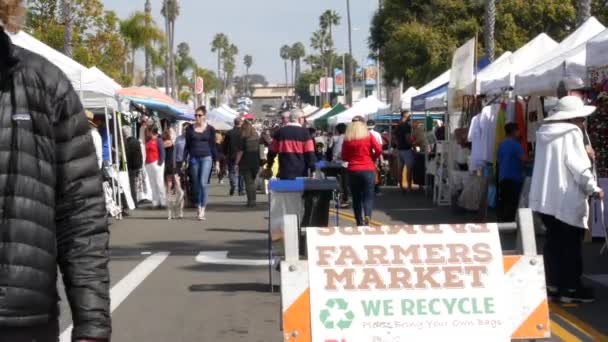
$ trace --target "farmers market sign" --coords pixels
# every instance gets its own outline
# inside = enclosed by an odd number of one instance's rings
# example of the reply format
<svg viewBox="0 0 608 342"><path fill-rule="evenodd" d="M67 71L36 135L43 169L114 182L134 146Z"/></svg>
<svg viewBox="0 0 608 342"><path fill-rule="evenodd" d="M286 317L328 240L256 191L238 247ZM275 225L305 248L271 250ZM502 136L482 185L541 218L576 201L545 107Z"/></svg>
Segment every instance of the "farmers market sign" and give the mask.
<svg viewBox="0 0 608 342"><path fill-rule="evenodd" d="M359 342L408 341L438 341L453 340L455 336L466 336L466 341L510 341L510 334L506 320L503 285L504 277L501 249L497 225L430 225L308 229L308 245L313 342L321 342L334 340Z"/></svg>

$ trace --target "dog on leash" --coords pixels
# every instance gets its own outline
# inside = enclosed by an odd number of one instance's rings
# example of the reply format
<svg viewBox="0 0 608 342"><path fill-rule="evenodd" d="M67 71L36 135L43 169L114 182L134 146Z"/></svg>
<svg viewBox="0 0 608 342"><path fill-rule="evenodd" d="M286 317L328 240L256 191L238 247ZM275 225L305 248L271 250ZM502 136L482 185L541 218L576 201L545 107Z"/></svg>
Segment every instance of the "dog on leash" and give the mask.
<svg viewBox="0 0 608 342"><path fill-rule="evenodd" d="M176 218L183 219L184 197L184 192L181 186L178 175L174 177L178 179L174 179L173 177L167 177L167 200L168 220Z"/></svg>

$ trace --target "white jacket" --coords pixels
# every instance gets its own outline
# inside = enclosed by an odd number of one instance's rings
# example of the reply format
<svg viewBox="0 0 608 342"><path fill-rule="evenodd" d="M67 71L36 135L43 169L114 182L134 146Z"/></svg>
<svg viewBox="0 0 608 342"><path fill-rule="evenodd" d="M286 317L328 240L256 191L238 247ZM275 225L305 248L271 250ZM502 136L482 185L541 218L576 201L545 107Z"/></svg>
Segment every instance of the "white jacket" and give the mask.
<svg viewBox="0 0 608 342"><path fill-rule="evenodd" d="M552 123L541 126L536 135L536 148L534 168L530 192L530 208L534 211L553 216L559 220L573 226L584 228L588 228L588 220L589 214L588 197L594 193L600 190L591 171L591 163L584 147L582 131L575 125L567 123Z"/></svg>
<svg viewBox="0 0 608 342"><path fill-rule="evenodd" d="M100 134L97 128L93 128L89 131L93 139L93 141L95 148L97 159L99 169L103 168L102 167L103 158L102 147L102 139Z"/></svg>

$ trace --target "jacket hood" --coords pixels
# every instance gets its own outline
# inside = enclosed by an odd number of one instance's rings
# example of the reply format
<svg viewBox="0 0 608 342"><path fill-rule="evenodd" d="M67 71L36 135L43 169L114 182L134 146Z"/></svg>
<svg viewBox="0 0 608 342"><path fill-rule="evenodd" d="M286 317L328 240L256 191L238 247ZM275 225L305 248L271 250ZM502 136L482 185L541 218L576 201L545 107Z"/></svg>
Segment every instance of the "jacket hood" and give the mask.
<svg viewBox="0 0 608 342"><path fill-rule="evenodd" d="M546 123L541 126L537 132L537 140L541 142L548 143L552 141L560 138L574 131L579 131L580 133L580 128L573 124L567 123Z"/></svg>

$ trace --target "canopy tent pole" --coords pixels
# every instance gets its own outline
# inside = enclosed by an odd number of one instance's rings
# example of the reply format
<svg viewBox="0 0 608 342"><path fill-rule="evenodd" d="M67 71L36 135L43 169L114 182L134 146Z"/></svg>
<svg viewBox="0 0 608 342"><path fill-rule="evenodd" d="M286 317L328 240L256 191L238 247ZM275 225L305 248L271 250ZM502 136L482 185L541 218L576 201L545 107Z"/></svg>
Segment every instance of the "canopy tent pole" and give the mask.
<svg viewBox="0 0 608 342"><path fill-rule="evenodd" d="M120 164L119 141L118 143L120 133L118 131L118 120L116 111L112 110L113 117L113 121L114 139L113 139L115 154L115 163L113 166L115 170L115 174L117 178L116 183L117 183L116 187L117 191L116 195L117 197L117 204L121 211L117 218L122 219L122 212L123 208L122 203L122 198L120 194L123 188L120 185L119 175L120 169ZM105 109L107 112L107 105Z"/></svg>

